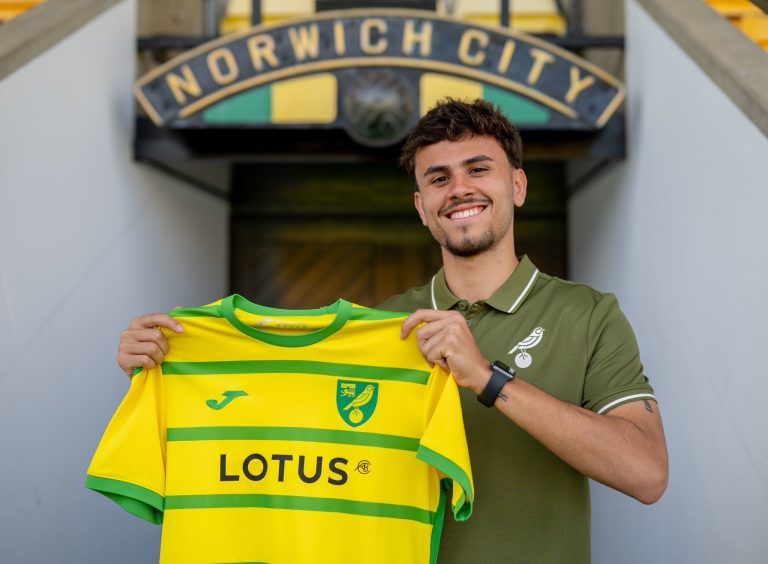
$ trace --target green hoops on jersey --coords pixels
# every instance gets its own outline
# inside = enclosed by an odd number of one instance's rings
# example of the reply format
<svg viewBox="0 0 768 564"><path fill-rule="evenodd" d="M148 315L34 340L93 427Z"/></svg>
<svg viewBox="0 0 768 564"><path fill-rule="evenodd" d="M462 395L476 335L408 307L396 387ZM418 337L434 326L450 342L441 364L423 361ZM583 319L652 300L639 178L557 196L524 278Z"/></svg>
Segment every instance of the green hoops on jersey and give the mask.
<svg viewBox="0 0 768 564"><path fill-rule="evenodd" d="M89 468L86 486L107 496L129 512L163 526L160 562L323 562L367 564L436 562L446 505L460 522L471 515L474 493L458 390L453 378L439 367L430 368L419 352L415 336L401 341L399 329L406 314L366 309L341 300L329 307L305 311L281 310L257 306L238 296L231 296L212 305L170 312L185 326L182 334L166 332L171 349L160 367L135 373L128 393L110 423Z"/></svg>

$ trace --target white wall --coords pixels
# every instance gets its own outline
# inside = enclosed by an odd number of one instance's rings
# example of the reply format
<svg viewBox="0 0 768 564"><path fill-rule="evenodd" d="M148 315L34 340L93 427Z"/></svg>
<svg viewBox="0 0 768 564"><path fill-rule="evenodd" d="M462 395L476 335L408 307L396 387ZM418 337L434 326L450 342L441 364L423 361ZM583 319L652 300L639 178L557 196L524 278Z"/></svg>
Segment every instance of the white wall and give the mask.
<svg viewBox="0 0 768 564"><path fill-rule="evenodd" d="M593 489L593 547L595 563L763 563L768 555L768 419L765 404L768 393L768 371L764 352L768 344L768 174L766 168L768 140L633 0L627 2L628 158L571 199L570 210L570 260L573 278L616 293L637 334L646 370L659 396L670 452L671 469L669 490L657 505L646 507L597 484Z"/></svg>
<svg viewBox="0 0 768 564"><path fill-rule="evenodd" d="M87 465L108 421L127 388L128 381L115 365L117 338L133 315L211 301L227 292L227 205L131 160L135 42L133 1L124 1L104 13L89 24L0 83L0 562L136 563L157 561L160 528L134 518L103 497L82 487Z"/></svg>

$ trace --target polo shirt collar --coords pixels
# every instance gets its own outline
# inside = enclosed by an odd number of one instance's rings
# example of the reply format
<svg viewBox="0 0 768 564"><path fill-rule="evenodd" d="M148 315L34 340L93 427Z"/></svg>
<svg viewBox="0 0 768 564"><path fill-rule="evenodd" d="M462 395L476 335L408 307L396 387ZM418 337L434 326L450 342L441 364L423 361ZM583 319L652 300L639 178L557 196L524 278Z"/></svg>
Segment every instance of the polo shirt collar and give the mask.
<svg viewBox="0 0 768 564"><path fill-rule="evenodd" d="M531 291L540 272L526 255L523 256L514 272L505 282L486 302L490 306L504 313L514 313L520 306ZM461 300L454 295L448 287L445 277L444 269L442 268L433 277L430 283L430 297L432 309L449 310Z"/></svg>

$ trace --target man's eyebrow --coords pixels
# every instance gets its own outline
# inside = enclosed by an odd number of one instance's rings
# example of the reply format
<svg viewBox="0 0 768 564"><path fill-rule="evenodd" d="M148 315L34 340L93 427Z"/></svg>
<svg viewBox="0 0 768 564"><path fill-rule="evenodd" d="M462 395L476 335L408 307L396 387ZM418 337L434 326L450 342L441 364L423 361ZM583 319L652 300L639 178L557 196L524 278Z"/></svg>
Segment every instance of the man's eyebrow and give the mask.
<svg viewBox="0 0 768 564"><path fill-rule="evenodd" d="M470 158L462 162L462 166L466 166L472 164L478 163L479 162L490 161L494 160L490 157L482 154Z"/></svg>
<svg viewBox="0 0 768 564"><path fill-rule="evenodd" d="M447 172L451 169L448 165L438 165L427 168L423 174L423 178L437 172Z"/></svg>
<svg viewBox="0 0 768 564"><path fill-rule="evenodd" d="M462 162L460 166L465 166L481 162L494 160L490 157L482 154L467 159ZM437 165L428 168L423 174L423 177L439 172L448 172L451 168L447 165Z"/></svg>

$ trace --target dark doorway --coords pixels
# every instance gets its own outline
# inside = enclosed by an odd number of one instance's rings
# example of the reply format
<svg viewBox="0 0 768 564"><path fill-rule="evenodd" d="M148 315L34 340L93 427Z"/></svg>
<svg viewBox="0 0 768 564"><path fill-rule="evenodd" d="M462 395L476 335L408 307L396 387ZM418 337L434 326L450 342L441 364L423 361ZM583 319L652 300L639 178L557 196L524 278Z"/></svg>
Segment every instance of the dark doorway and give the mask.
<svg viewBox="0 0 768 564"><path fill-rule="evenodd" d="M287 308L311 308L330 304L341 297L361 305L374 306L393 294L428 281L441 265L439 248L419 220L412 203L412 189L405 173L390 163L366 162L289 162L240 164L233 168L233 199L231 229L231 286L233 291L263 305ZM530 180L527 203L516 216L516 233L518 252L528 254L543 271L563 277L566 271L565 187L561 163L533 164L525 166Z"/></svg>

